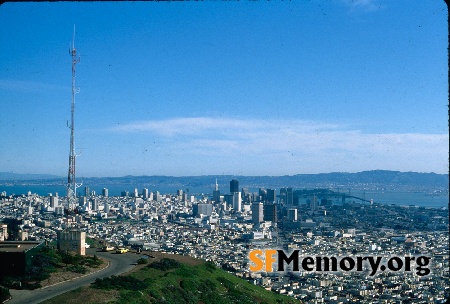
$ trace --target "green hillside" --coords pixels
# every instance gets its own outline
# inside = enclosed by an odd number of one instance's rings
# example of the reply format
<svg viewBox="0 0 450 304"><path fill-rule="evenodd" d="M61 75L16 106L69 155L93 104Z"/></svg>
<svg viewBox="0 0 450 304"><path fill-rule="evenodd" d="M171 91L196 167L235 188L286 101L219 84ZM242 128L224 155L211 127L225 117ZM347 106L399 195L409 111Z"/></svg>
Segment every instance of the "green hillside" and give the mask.
<svg viewBox="0 0 450 304"><path fill-rule="evenodd" d="M190 265L171 259L164 259L148 264L136 271L124 276L114 276L103 279L98 279L88 287L84 287L57 297L44 303L77 303L77 299L83 299L83 303L219 303L268 303L299 303L299 301L289 297L273 293L217 268L214 264L207 262L197 265Z"/></svg>

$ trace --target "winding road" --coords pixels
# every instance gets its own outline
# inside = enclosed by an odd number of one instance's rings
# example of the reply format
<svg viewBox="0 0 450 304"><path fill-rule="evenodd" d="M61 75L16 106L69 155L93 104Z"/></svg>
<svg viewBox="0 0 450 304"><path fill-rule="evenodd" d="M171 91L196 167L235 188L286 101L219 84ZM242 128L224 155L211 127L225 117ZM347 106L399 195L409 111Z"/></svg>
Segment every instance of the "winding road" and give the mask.
<svg viewBox="0 0 450 304"><path fill-rule="evenodd" d="M12 299L5 303L9 304L35 304L52 298L66 292L94 282L98 278L103 278L124 273L132 269L140 256L134 253L119 254L108 252L102 252L97 249L87 249L86 253L90 255L96 254L96 255L109 261L109 266L99 271L74 279L39 289L33 290L10 290Z"/></svg>

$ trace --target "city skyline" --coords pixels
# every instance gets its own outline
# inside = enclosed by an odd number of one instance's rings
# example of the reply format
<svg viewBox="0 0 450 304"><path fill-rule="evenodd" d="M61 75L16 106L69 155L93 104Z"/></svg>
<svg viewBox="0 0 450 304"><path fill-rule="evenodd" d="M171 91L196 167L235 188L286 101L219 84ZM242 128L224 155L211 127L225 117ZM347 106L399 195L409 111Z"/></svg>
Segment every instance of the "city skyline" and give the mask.
<svg viewBox="0 0 450 304"><path fill-rule="evenodd" d="M167 175L171 176L216 175L284 175L385 170L448 173L448 123L447 8L444 2L342 1L324 3L315 1L304 3L95 3L6 3L0 6L0 100L2 144L0 148L0 166L4 172L65 175L68 168L70 130L65 126L70 117L71 61L68 50L71 46L74 23L76 26L75 47L82 60L77 66L77 87L75 121L75 147L80 156L77 160L77 176Z"/></svg>

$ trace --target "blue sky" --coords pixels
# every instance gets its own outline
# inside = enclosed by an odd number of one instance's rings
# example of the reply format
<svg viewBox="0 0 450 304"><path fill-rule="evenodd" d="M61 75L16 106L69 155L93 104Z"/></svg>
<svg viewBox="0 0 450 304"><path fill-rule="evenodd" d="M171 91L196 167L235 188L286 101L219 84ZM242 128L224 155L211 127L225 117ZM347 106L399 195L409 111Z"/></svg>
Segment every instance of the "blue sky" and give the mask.
<svg viewBox="0 0 450 304"><path fill-rule="evenodd" d="M448 119L447 8L444 1L332 0L284 2L104 2L7 3L0 6L0 171L20 173L46 173L65 176L68 170L70 105L71 99L71 58L68 52L76 24L75 47L82 60L77 65L76 85L81 91L76 95L75 140L77 153L77 176L170 175L284 175L335 172L355 172L378 169L425 172L448 173Z"/></svg>

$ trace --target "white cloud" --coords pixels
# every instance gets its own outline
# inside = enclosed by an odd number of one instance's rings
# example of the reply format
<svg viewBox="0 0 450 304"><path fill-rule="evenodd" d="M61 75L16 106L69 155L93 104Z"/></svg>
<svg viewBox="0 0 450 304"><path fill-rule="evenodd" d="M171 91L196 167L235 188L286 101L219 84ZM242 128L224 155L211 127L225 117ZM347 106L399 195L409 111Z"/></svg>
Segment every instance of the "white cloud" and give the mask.
<svg viewBox="0 0 450 304"><path fill-rule="evenodd" d="M270 164L279 171L275 174L290 174L306 172L355 171L373 169L380 169L444 173L448 171L448 134L420 134L408 133L370 134L344 126L320 122L299 120L268 120L200 117L135 122L111 129L113 132L124 133L128 136L135 134L140 138L160 139L161 148L173 151L177 154L177 161L199 165L207 161L211 163L215 160L218 166L233 166L240 167L252 164L259 166Z"/></svg>
<svg viewBox="0 0 450 304"><path fill-rule="evenodd" d="M120 126L113 127L111 130L117 132L123 132L127 133L134 132L151 132L156 134L168 136L179 135L185 135L202 134L213 131L221 133L225 133L238 132L231 135L241 137L243 132L247 135L259 135L258 130L262 133L272 130L276 132L278 130L286 134L293 133L300 131L311 132L326 129L333 129L339 127L335 125L305 121L279 121L267 120L245 119L214 118L208 117L193 117L191 118L176 118L164 120L156 120L135 122Z"/></svg>
<svg viewBox="0 0 450 304"><path fill-rule="evenodd" d="M343 3L352 9L362 9L368 11L372 11L380 9L384 6L378 2L380 1L378 0L342 0Z"/></svg>

